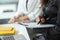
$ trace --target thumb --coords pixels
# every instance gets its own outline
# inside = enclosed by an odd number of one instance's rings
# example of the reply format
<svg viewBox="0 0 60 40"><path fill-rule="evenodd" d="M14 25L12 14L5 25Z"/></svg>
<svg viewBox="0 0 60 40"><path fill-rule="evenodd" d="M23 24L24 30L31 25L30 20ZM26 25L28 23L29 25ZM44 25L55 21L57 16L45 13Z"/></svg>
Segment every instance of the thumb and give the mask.
<svg viewBox="0 0 60 40"><path fill-rule="evenodd" d="M42 17L41 22L44 23L45 21L44 17L43 19Z"/></svg>

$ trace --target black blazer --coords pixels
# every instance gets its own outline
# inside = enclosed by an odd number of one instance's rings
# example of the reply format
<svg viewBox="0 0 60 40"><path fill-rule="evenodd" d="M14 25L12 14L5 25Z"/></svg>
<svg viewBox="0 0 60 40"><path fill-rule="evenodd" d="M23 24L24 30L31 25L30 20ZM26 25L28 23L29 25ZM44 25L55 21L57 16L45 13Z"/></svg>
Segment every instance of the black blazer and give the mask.
<svg viewBox="0 0 60 40"><path fill-rule="evenodd" d="M60 34L60 0L50 0L50 4L48 1L47 5L46 3L43 10L44 12L44 16L46 20L46 23L53 24L57 25L49 31L51 35L52 33L53 35L56 34ZM48 20L48 18L49 18L49 19Z"/></svg>
<svg viewBox="0 0 60 40"><path fill-rule="evenodd" d="M58 12L57 17L58 15L57 19L57 23L60 27L60 0L58 0Z"/></svg>
<svg viewBox="0 0 60 40"><path fill-rule="evenodd" d="M44 18L46 19L46 23L53 24L57 24L57 20L58 10L58 1L56 0L50 0L46 3L45 4L43 9L44 13Z"/></svg>

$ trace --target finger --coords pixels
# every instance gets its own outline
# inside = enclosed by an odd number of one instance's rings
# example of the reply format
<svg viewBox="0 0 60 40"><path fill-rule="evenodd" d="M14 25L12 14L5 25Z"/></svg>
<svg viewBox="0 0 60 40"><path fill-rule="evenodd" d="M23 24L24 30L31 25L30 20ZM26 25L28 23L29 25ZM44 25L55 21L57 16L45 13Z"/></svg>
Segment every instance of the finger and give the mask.
<svg viewBox="0 0 60 40"><path fill-rule="evenodd" d="M28 20L24 20L24 23L28 23L30 21Z"/></svg>
<svg viewBox="0 0 60 40"><path fill-rule="evenodd" d="M14 23L16 21L13 19L11 19L7 22L10 23Z"/></svg>
<svg viewBox="0 0 60 40"><path fill-rule="evenodd" d="M20 21L19 20L19 18L15 16L13 21L16 22Z"/></svg>
<svg viewBox="0 0 60 40"><path fill-rule="evenodd" d="M45 19L43 17L41 20L41 23L44 23L45 21Z"/></svg>
<svg viewBox="0 0 60 40"><path fill-rule="evenodd" d="M41 21L40 19L39 24L41 24L45 22L45 19L43 18L41 18Z"/></svg>
<svg viewBox="0 0 60 40"><path fill-rule="evenodd" d="M23 20L21 20L19 21L25 23L25 21Z"/></svg>
<svg viewBox="0 0 60 40"><path fill-rule="evenodd" d="M41 19L36 19L37 24L40 20Z"/></svg>
<svg viewBox="0 0 60 40"><path fill-rule="evenodd" d="M38 22L38 25L41 19L40 17L37 17L36 20L37 24Z"/></svg>
<svg viewBox="0 0 60 40"><path fill-rule="evenodd" d="M38 19L36 21L39 25L41 21L41 19Z"/></svg>
<svg viewBox="0 0 60 40"><path fill-rule="evenodd" d="M39 20L38 24L42 23L41 22L41 20Z"/></svg>
<svg viewBox="0 0 60 40"><path fill-rule="evenodd" d="M15 21L18 17L16 16L14 16Z"/></svg>

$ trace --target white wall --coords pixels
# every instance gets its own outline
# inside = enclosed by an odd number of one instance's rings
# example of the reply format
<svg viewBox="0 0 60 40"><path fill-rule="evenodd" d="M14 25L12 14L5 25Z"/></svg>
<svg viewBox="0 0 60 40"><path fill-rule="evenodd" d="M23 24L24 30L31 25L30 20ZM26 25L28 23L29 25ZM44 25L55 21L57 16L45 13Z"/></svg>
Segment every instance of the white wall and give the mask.
<svg viewBox="0 0 60 40"><path fill-rule="evenodd" d="M1 5L0 6L0 13L4 13L4 11L13 10L11 11L16 12L16 4L3 4Z"/></svg>
<svg viewBox="0 0 60 40"><path fill-rule="evenodd" d="M11 2L17 2L19 0L0 0L0 3L4 3Z"/></svg>
<svg viewBox="0 0 60 40"><path fill-rule="evenodd" d="M0 0L0 19L4 19L13 17L16 12L16 11L18 0ZM8 10L13 10L13 12L7 12L3 13L5 12L2 12Z"/></svg>

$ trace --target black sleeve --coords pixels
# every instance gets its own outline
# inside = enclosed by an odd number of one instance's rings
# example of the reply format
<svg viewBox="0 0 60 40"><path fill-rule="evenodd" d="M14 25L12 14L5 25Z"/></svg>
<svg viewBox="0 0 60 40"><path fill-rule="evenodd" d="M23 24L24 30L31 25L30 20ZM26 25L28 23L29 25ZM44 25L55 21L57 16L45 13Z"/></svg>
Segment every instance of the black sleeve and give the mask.
<svg viewBox="0 0 60 40"><path fill-rule="evenodd" d="M45 11L44 11L46 15L51 16L55 17L52 15L56 15L57 13L58 8L57 5L58 5L57 0L52 0L46 4L48 5L46 6L45 7Z"/></svg>
<svg viewBox="0 0 60 40"><path fill-rule="evenodd" d="M58 1L58 10L57 19L57 23L60 27L60 0L56 0Z"/></svg>

